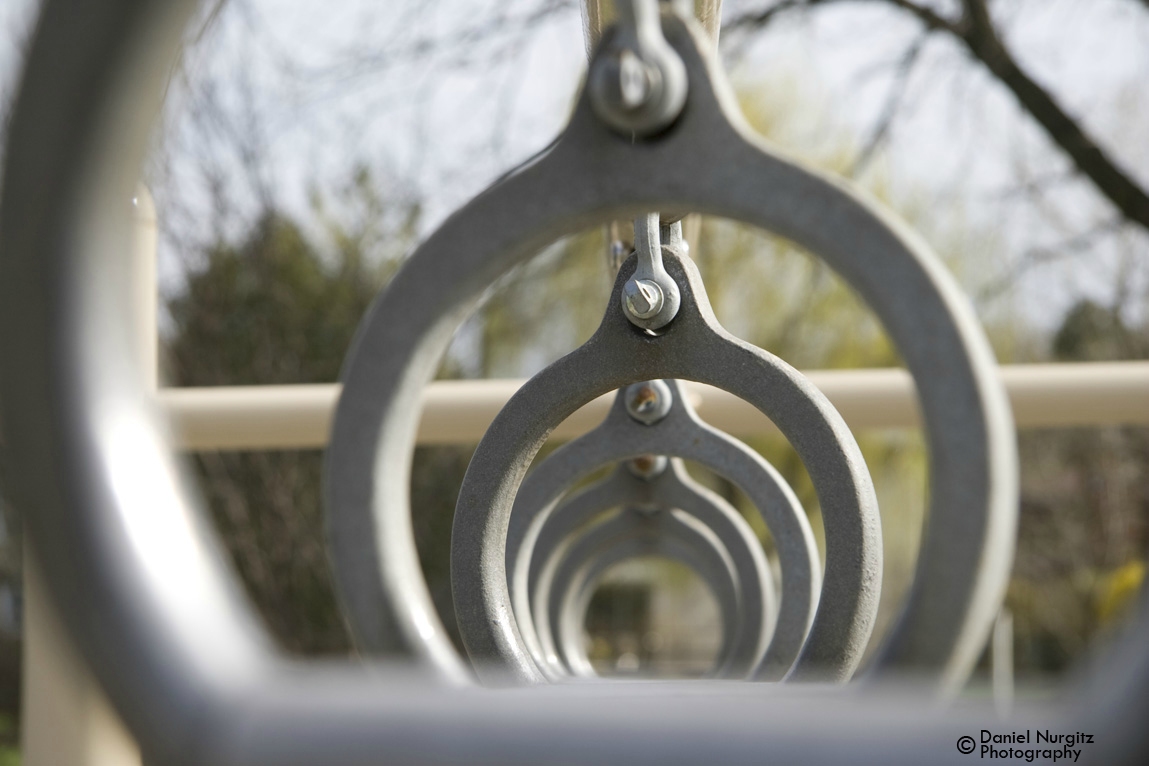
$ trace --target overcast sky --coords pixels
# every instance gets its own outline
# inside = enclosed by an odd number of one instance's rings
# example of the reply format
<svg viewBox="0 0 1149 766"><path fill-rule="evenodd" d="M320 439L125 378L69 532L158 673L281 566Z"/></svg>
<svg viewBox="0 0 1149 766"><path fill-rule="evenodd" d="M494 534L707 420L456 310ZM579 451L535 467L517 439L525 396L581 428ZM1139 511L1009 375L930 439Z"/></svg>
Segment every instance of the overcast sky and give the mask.
<svg viewBox="0 0 1149 766"><path fill-rule="evenodd" d="M387 63L348 56L348 51L410 50L411 40L452 40L504 15L515 18L537 5L539 0L404 0L383 4L369 0L253 0L240 12L226 11L196 57L192 74L243 85L222 90L220 97L232 110L259 112L268 162L268 186L288 209L306 208L308 185L337 185L359 161L428 202L425 226L432 226L505 170L547 143L561 126L586 63L577 3L532 27L529 35L499 35L470 63L457 67L451 45L431 55ZM1033 123L1019 116L1011 97L949 41L937 37L926 45L879 168L907 201L956 211L951 217L999 230L1011 255L1072 240L1113 214L1085 181L1059 182L1038 201L1017 191L1022 179L1052 177L1069 166ZM1149 12L1132 0L1007 0L993 5L1006 39L1025 68L1051 91L1130 172L1149 186ZM730 73L737 83L789 83L810 119L795 116L788 133L789 149L811 155L844 133L864 137L885 102L896 62L919 28L903 15L874 3L835 6L810 17L786 21L758 39ZM1115 283L1131 284L1144 297L1147 268L1136 268L1122 280L1117 273L1131 261L1149 262L1149 243L1143 234L1129 233L1099 243L1081 257L1050 265L1027 277L1017 297L1025 316L1048 328L1082 295L1108 301ZM0 87L10 91L32 0L0 1ZM726 0L726 17L762 3ZM195 179L190 171L179 192L194 200ZM237 208L252 195L239 191Z"/></svg>

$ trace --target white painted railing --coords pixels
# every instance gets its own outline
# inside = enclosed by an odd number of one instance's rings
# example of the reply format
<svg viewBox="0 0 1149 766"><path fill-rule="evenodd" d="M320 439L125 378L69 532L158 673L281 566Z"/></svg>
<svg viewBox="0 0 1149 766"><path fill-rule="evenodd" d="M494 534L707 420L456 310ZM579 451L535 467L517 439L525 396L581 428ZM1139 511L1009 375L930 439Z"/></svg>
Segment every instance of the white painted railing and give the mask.
<svg viewBox="0 0 1149 766"><path fill-rule="evenodd" d="M177 445L187 450L284 449L324 447L339 389L337 384L310 385L177 388L159 390L158 401L171 420ZM1109 362L1105 363L1017 365L1000 368L1019 428L1120 425L1149 425L1149 362ZM916 427L919 424L912 378L901 369L869 369L807 372L809 379L823 391L853 429ZM477 443L499 410L523 382L518 380L435 381L426 389L418 439L421 444ZM699 384L687 384L700 415L709 423L735 436L746 437L772 430L772 424L752 406L726 392ZM579 410L554 433L555 438L570 439L595 426L605 416L611 395L607 395Z"/></svg>

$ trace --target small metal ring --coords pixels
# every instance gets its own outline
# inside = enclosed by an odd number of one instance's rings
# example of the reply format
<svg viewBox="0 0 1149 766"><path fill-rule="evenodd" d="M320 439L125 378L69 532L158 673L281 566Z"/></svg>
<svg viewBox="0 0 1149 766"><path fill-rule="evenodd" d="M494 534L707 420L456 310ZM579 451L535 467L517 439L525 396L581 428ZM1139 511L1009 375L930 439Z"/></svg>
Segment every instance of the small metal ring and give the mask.
<svg viewBox="0 0 1149 766"><path fill-rule="evenodd" d="M729 554L734 565L741 595L738 621L734 629L728 666L722 672L729 677L743 677L756 668L766 651L774 626L777 597L769 564L753 531L737 511L721 497L690 479L681 459L671 459L665 472L649 480L640 479L631 474L626 465L620 465L606 478L564 499L546 519L530 552L529 560L528 597L531 608L526 618L516 609L521 631L528 642L534 625L533 616L545 613L540 601L548 593L557 567L574 541L574 533L601 513L615 507L664 508L680 511L706 525L717 537ZM512 569L508 578L513 583L515 579ZM545 651L545 641L539 641L540 647Z"/></svg>
<svg viewBox="0 0 1149 766"><path fill-rule="evenodd" d="M577 602L577 596L584 586L614 564L639 555L655 555L677 560L692 569L708 587L718 602L722 625L722 640L715 672L729 668L739 619L741 595L738 579L731 556L713 531L700 521L686 514L671 510L640 511L633 509L624 509L607 520L595 525L577 539L562 558L549 588L540 600L543 611L535 615L540 634L549 657L569 672L577 672L571 661L585 610Z"/></svg>
<svg viewBox="0 0 1149 766"><path fill-rule="evenodd" d="M550 529L555 507L565 489L592 470L659 449L666 454L699 462L720 474L744 491L775 538L782 567L782 597L777 629L755 676L758 680L778 680L788 671L800 652L818 603L821 581L821 564L813 534L800 502L778 472L758 454L739 441L701 421L676 380L658 381L667 388L669 408L665 417L649 425L635 424L628 416L625 391L618 393L605 420L590 432L558 448L527 475L516 496L508 524L506 563L514 613L528 629L522 632L529 651L537 653L530 629L530 595L547 559L534 552L554 545L564 526ZM753 612L762 593L756 591L747 616L755 623L763 618L762 612ZM851 540L843 546L847 550L864 545L864 540ZM545 379L527 385L546 389ZM675 485L650 484L652 491ZM516 402L524 401L531 391L524 390ZM762 563L747 564L749 568L760 570ZM669 496L660 502L674 508ZM736 529L729 529L731 536L740 534Z"/></svg>

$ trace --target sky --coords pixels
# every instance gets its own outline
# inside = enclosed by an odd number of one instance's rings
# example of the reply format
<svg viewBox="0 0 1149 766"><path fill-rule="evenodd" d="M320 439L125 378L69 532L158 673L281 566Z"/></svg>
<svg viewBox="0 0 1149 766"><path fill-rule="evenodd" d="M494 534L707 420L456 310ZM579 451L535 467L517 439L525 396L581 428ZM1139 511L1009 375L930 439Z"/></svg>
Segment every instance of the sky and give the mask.
<svg viewBox="0 0 1149 766"><path fill-rule="evenodd" d="M364 0L252 0L228 8L190 57L187 70L195 81L215 83L213 95L230 115L251 114L265 163L259 174L263 190L248 188L237 157L218 164L231 189L237 231L262 192L289 210L306 211L311 188L337 188L364 161L389 189L424 200L424 233L507 169L542 147L560 130L586 65L579 9L573 0L525 34L498 35L470 61L458 62L470 34L506 18L521 18L540 0L402 0L385 4ZM1113 214L1088 183L1068 176L1068 164L1034 123L1020 114L1011 97L952 42L935 36L924 45L885 149L871 166L899 204L931 210L939 224L926 238L953 237L952 231L992 231L999 241L992 257L1002 261L1074 243ZM836 5L809 16L784 19L727 63L734 82L783 94L796 113L787 121L782 149L815 158L847 134L863 141L887 102L898 60L920 31L915 22L878 2ZM999 0L993 7L1005 39L1025 69L1050 89L1127 171L1149 186L1149 18L1143 6L1129 0ZM1083 253L1026 274L1009 305L1036 326L1048 330L1082 296L1112 302L1116 284L1142 297L1129 303L1131 316L1143 316L1148 285L1149 239L1129 229L1091 244ZM188 129L177 94L168 111L169 194L178 194L191 213L183 233L210 217L208 190L196 160L208 129ZM34 4L31 0L4 0L0 6L0 92L10 92L16 77L20 45ZM178 289L181 267L170 251L161 261L168 289ZM725 18L763 3L726 0ZM1026 184L1036 180L1049 185L1038 198L1025 192Z"/></svg>

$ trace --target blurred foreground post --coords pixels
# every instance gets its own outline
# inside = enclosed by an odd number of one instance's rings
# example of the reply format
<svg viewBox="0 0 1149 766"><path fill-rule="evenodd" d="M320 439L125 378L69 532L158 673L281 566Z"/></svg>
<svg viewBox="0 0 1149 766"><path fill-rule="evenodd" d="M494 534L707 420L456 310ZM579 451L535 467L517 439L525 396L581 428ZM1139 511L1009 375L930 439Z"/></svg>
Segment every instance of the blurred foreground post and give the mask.
<svg viewBox="0 0 1149 766"><path fill-rule="evenodd" d="M139 766L141 762L138 748L112 708L97 683L73 648L44 590L30 549L25 549L23 590L25 594L21 749L23 766Z"/></svg>
<svg viewBox="0 0 1149 766"><path fill-rule="evenodd" d="M72 646L42 586L32 551L26 548L24 560L24 629L21 750L23 766L140 766L141 759L137 745L123 725L98 684ZM156 255L157 227L153 201L148 191L141 185L133 202L136 228L132 257L133 293L133 326L137 332L140 365L148 391L156 391L158 380L158 355Z"/></svg>

